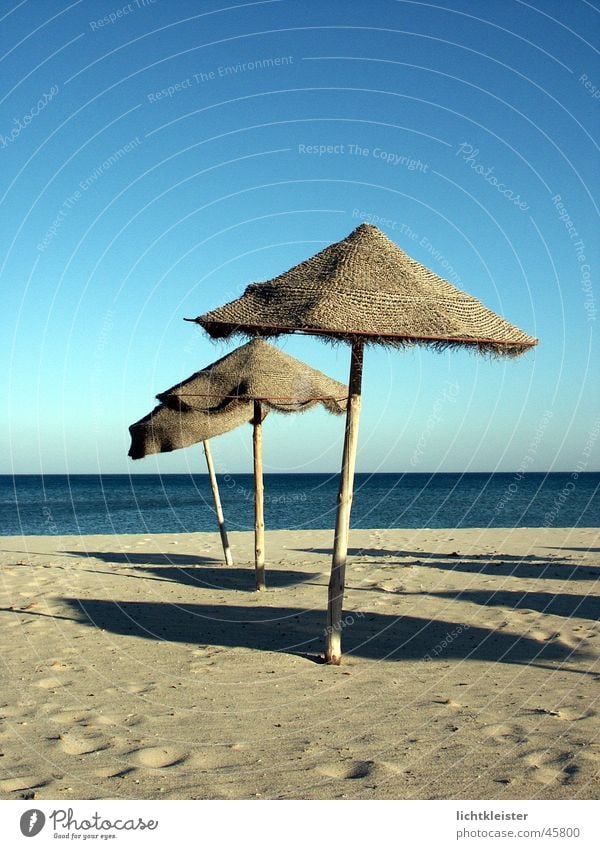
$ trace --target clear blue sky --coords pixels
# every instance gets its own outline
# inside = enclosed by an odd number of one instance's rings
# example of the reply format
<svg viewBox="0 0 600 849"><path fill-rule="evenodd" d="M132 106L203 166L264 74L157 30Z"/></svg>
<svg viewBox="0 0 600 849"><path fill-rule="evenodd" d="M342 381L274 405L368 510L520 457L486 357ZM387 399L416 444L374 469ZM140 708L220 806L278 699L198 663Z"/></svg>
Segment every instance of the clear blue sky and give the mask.
<svg viewBox="0 0 600 849"><path fill-rule="evenodd" d="M0 209L0 272L3 296L1 341L3 473L170 472L204 468L197 447L134 463L127 458L129 425L154 407L154 395L208 364L238 343L212 343L200 329L183 321L236 297L248 282L269 279L346 234L368 217L410 254L540 340L539 347L516 361L489 361L464 352L367 350L358 470L570 470L583 460L588 470L599 469L600 380L597 336L600 323L598 126L600 106L599 10L585 0L440 0L435 4L397 0L277 0L249 3L208 1L0 2ZM267 471L329 471L339 467L343 423L319 411L295 418L270 417L265 426L265 462ZM348 348L290 336L279 345L340 380L347 380ZM213 449L220 469L251 470L250 429L216 439Z"/></svg>

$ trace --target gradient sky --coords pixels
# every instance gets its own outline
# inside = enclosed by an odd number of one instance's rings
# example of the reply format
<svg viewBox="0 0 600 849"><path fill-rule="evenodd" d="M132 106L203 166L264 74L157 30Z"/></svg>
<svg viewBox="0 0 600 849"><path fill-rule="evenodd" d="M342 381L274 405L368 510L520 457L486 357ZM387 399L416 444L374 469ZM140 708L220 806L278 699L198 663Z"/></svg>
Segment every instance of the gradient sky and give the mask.
<svg viewBox="0 0 600 849"><path fill-rule="evenodd" d="M463 351L367 349L358 471L568 470L600 468L598 217L599 8L584 0L442 0L435 4L399 0L222 2L163 1L15 3L0 4L0 210L0 272L3 296L0 366L7 401L2 404L3 473L203 471L199 447L134 462L128 460L128 425L153 409L154 396L241 343L213 343L199 328L183 321L239 296L247 283L272 278L370 219L408 253L540 340L539 347L517 360L488 360ZM343 423L318 410L301 417L270 416L265 425L266 471L329 471L339 468ZM283 337L279 346L345 383L349 349L306 337ZM220 471L251 470L251 431L243 429L214 441L213 450Z"/></svg>

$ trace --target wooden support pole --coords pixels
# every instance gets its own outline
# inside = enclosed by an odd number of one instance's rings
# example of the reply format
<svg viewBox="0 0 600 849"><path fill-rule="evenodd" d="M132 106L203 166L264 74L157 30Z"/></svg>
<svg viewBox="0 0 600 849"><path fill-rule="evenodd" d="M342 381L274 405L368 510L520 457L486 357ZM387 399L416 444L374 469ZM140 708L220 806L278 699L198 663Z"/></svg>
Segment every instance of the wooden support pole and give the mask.
<svg viewBox="0 0 600 849"><path fill-rule="evenodd" d="M328 590L328 605L325 660L328 664L339 665L342 657L341 646L342 615L349 530L360 414L363 354L363 341L357 341L352 344L348 399L339 494L338 495L332 566Z"/></svg>
<svg viewBox="0 0 600 849"><path fill-rule="evenodd" d="M266 589L265 576L264 514L264 493L262 447L262 422L263 418L261 402L255 399L254 404L253 431L254 479L255 495L255 566L256 588L260 592Z"/></svg>
<svg viewBox="0 0 600 849"><path fill-rule="evenodd" d="M217 481L212 460L212 456L208 440L205 440L203 445L212 494L221 538L226 566L233 566L233 559L224 520Z"/></svg>

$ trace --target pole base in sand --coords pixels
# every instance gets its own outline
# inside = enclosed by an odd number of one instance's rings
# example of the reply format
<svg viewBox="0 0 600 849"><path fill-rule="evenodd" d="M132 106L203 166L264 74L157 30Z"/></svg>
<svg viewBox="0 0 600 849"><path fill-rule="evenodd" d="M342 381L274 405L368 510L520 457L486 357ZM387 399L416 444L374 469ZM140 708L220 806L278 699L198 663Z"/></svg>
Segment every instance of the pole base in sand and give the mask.
<svg viewBox="0 0 600 849"><path fill-rule="evenodd" d="M265 571L264 566L260 567L255 567L256 589L258 591L266 591L266 586Z"/></svg>

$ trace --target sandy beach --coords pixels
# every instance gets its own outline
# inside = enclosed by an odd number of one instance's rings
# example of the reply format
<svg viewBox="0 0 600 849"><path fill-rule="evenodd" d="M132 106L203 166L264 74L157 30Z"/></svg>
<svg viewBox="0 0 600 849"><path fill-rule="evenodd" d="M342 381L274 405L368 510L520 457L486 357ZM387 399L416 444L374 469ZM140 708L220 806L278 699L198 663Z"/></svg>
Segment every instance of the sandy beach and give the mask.
<svg viewBox="0 0 600 849"><path fill-rule="evenodd" d="M236 566L224 567L217 534L0 538L3 685L0 697L0 799L247 799L593 799L600 794L598 623L599 534L597 529L352 531L346 595L343 666L329 667L317 662L323 648L331 531L267 532L267 593L254 593L251 534L230 534Z"/></svg>

